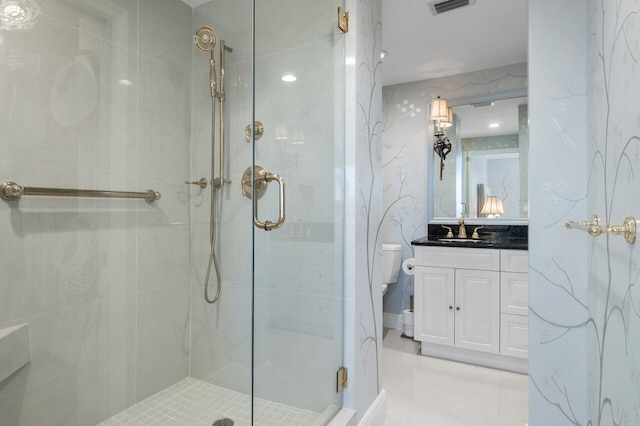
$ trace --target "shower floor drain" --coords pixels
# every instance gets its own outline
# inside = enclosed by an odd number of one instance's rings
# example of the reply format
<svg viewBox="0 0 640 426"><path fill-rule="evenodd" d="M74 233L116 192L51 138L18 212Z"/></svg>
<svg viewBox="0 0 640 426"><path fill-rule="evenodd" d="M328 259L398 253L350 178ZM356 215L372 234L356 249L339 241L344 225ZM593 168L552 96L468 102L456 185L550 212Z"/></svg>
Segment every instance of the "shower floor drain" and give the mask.
<svg viewBox="0 0 640 426"><path fill-rule="evenodd" d="M234 421L228 418L224 418L224 419L217 420L211 425L214 426L232 426L234 425Z"/></svg>

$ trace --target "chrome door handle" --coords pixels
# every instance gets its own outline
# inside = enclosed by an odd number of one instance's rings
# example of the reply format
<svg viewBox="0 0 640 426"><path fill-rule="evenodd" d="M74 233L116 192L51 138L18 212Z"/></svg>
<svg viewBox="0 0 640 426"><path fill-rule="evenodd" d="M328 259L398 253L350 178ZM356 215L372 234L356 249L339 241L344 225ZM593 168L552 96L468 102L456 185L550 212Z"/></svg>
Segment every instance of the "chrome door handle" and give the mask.
<svg viewBox="0 0 640 426"><path fill-rule="evenodd" d="M279 214L277 222L272 222L267 220L264 222L260 221L258 217L258 197L254 198L255 207L254 212L255 212L254 221L255 226L266 231L269 231L280 228L285 222L285 181L281 176L267 172L264 173L264 182L268 184L269 182L277 181L279 185ZM255 180L258 180L257 176Z"/></svg>
<svg viewBox="0 0 640 426"><path fill-rule="evenodd" d="M286 219L285 202L285 180L279 175L268 172L258 165L253 168L249 167L244 173L242 179L242 191L244 196L248 198L252 198L252 192L255 191L254 199L254 222L255 226L266 231L280 228L284 223ZM273 222L267 220L263 222L259 220L258 213L258 200L265 193L267 185L275 180L279 186L279 213L277 221ZM252 183L252 173L254 178Z"/></svg>
<svg viewBox="0 0 640 426"><path fill-rule="evenodd" d="M585 231L593 237L597 237L603 234L618 235L622 235L629 244L633 244L635 242L637 226L637 222L634 217L626 217L622 225L617 226L601 227L599 224L599 219L597 215L592 215L589 221L576 222L572 221L567 221L565 225L567 229L576 229Z"/></svg>

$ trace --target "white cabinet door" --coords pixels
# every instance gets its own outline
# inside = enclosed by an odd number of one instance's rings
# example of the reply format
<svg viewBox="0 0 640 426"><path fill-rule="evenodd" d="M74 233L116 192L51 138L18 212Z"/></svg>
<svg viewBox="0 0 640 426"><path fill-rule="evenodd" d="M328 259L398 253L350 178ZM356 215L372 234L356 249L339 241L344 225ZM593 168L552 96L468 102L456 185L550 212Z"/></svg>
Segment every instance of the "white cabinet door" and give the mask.
<svg viewBox="0 0 640 426"><path fill-rule="evenodd" d="M498 354L500 349L500 273L492 271L460 270L456 269L455 274L455 346L462 348Z"/></svg>
<svg viewBox="0 0 640 426"><path fill-rule="evenodd" d="M501 312L503 313L519 315L528 315L528 273L501 272Z"/></svg>
<svg viewBox="0 0 640 426"><path fill-rule="evenodd" d="M507 314L502 314L501 339L501 347L500 354L505 355L522 358L528 358L528 317L524 316Z"/></svg>
<svg viewBox="0 0 640 426"><path fill-rule="evenodd" d="M454 269L416 266L415 271L415 311L414 336L415 340L451 346L454 344L454 276Z"/></svg>

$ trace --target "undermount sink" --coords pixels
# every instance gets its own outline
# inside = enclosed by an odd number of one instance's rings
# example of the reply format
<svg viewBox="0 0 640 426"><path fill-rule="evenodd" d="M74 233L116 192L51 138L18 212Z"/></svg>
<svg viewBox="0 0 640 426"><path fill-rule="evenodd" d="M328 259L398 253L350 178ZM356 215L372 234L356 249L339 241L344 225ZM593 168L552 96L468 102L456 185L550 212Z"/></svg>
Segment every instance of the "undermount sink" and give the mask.
<svg viewBox="0 0 640 426"><path fill-rule="evenodd" d="M438 241L445 242L467 243L477 243L481 241L482 240L476 239L472 239L466 238L468 239L460 238L439 238Z"/></svg>

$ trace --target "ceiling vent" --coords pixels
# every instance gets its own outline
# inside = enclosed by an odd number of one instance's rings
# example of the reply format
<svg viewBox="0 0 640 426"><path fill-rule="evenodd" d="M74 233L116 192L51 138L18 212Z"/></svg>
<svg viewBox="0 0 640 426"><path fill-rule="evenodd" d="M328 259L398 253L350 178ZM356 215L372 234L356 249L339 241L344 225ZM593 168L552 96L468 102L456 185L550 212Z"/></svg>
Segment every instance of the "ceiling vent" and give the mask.
<svg viewBox="0 0 640 426"><path fill-rule="evenodd" d="M438 15L442 13L450 11L461 7L470 5L475 4L476 0L448 0L442 1L436 0L428 3L430 9L433 15Z"/></svg>

